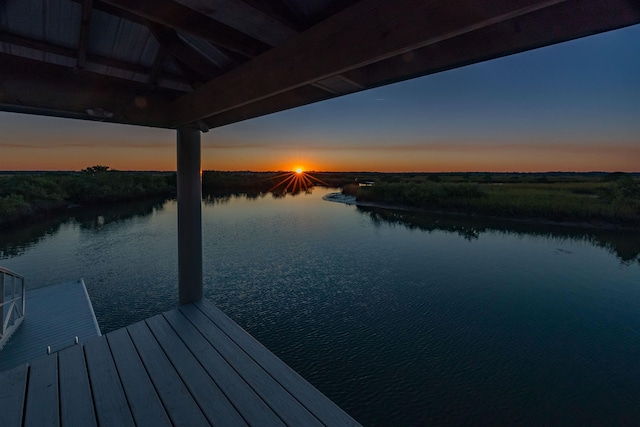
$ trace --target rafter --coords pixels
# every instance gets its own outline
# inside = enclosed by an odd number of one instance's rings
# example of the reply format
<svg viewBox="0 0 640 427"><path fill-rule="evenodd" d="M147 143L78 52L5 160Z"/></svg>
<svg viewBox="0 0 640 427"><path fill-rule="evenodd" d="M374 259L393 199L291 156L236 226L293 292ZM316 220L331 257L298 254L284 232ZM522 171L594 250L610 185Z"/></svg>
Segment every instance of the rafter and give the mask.
<svg viewBox="0 0 640 427"><path fill-rule="evenodd" d="M201 82L206 81L218 75L219 71L217 67L197 52L188 46L180 39L175 31L164 27L153 22L147 22L148 27L160 45L172 56L183 65L189 68L186 72L191 75L193 71L200 77L195 80Z"/></svg>
<svg viewBox="0 0 640 427"><path fill-rule="evenodd" d="M345 9L352 6L360 0L333 0L327 7L316 13L311 16L307 17L306 22L307 28L325 20L332 16L341 12Z"/></svg>
<svg viewBox="0 0 640 427"><path fill-rule="evenodd" d="M187 7L170 0L101 0L101 2L126 11L141 18L161 24L167 27L200 37L216 45L249 57L254 57L267 50L268 46L247 36L241 32L213 20L194 11Z"/></svg>
<svg viewBox="0 0 640 427"><path fill-rule="evenodd" d="M264 14L299 32L307 28L306 21L298 14L287 4L286 0L271 0L267 1L261 0L241 0L245 3L260 11Z"/></svg>
<svg viewBox="0 0 640 427"><path fill-rule="evenodd" d="M179 82L183 81L191 86L200 85L209 78L218 74L203 62L202 58L198 58L199 54L192 52L192 48L188 48L189 52L177 52L183 44L176 35L176 31L172 28L150 20L144 17L133 13L127 10L116 7L101 0L93 0L93 8L109 15L115 16L126 21L134 22L149 29L152 34L151 25L156 30L155 39L161 44L160 38L170 45L176 56L182 57L182 61L176 59L175 62L184 77L180 77ZM163 76L159 75L155 81L161 81ZM163 47L161 43L162 48L167 53L167 47ZM84 0L71 0L80 3ZM157 71L162 72L162 68ZM239 56L241 54L233 53ZM144 74L149 74L149 71Z"/></svg>
<svg viewBox="0 0 640 427"><path fill-rule="evenodd" d="M15 45L20 46L39 51L69 58L77 58L77 51L73 49L42 41L31 39L18 35L5 32L0 30L0 41ZM89 64L93 64L105 66L136 73L147 75L151 74L151 69L138 64L127 62L104 56L87 53L85 63L85 67ZM167 75L163 77L181 83L187 83L182 76L174 75Z"/></svg>
<svg viewBox="0 0 640 427"><path fill-rule="evenodd" d="M0 41L18 46L20 46L35 50L71 58L76 58L77 52L73 49L42 41L32 39L0 30Z"/></svg>
<svg viewBox="0 0 640 427"><path fill-rule="evenodd" d="M129 21L137 23L144 26L147 21L145 18L134 14L106 3L100 0L92 0L92 8L101 12ZM84 0L69 0L82 5Z"/></svg>
<svg viewBox="0 0 640 427"><path fill-rule="evenodd" d="M88 50L90 29L90 23L92 8L92 4L93 0L83 0L82 5L81 24L78 44L77 57L77 68L84 68Z"/></svg>
<svg viewBox="0 0 640 427"><path fill-rule="evenodd" d="M0 110L86 119L92 119L89 110L109 112L103 119L107 121L165 128L166 122L162 109L176 96L176 91L164 90L150 90L148 85L102 75L82 70L73 71L69 68L6 54L0 54L0 70L2 77L0 81Z"/></svg>
<svg viewBox="0 0 640 427"><path fill-rule="evenodd" d="M151 72L149 76L149 83L155 86L157 83L165 63L167 53L166 49L161 45L158 50L155 57Z"/></svg>
<svg viewBox="0 0 640 427"><path fill-rule="evenodd" d="M261 41L270 46L275 46L296 34L297 31L274 19L251 6L239 0L176 0L176 1L189 8L250 36L255 39Z"/></svg>

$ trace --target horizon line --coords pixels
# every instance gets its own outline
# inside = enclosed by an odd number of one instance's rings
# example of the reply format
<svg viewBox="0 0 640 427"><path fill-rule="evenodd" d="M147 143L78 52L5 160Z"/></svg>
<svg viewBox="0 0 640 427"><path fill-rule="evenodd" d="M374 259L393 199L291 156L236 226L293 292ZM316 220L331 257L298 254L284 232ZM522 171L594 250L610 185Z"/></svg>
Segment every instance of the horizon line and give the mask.
<svg viewBox="0 0 640 427"><path fill-rule="evenodd" d="M389 171L364 170L342 171L320 170L306 170L302 173L329 173L344 174L367 173L392 174L611 174L615 173L640 174L640 170L636 171L629 171L617 170L613 171L597 170L581 171L559 170L537 171L489 171L475 170L465 171L461 170L457 171ZM57 170L35 169L17 169L13 170L0 170L0 174L4 174L17 173L21 174L30 173L81 173L83 170L55 169ZM279 173L296 172L293 170L251 170L247 169L233 170L211 169L202 169L201 172L244 173ZM109 171L132 172L178 173L176 170L146 169L116 169L109 168Z"/></svg>

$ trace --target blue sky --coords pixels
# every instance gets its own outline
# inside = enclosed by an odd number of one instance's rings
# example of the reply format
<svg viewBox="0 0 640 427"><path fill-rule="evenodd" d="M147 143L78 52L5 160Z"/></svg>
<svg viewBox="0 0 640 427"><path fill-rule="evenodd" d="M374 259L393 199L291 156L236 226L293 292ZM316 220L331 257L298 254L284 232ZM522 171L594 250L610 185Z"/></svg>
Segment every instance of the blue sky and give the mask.
<svg viewBox="0 0 640 427"><path fill-rule="evenodd" d="M289 169L298 166L318 170L448 171L463 170L527 171L566 170L640 170L640 25L631 27L383 87L215 129L203 135L203 168L227 170L268 170ZM0 113L3 135L0 147L0 169L76 169L99 163L122 169L175 169L175 136L173 131L4 113Z"/></svg>

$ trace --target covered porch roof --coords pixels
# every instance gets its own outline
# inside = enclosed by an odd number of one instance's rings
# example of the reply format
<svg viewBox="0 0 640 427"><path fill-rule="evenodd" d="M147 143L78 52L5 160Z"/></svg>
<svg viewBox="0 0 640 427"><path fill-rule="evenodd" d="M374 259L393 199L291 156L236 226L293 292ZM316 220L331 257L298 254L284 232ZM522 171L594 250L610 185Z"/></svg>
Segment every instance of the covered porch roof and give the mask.
<svg viewBox="0 0 640 427"><path fill-rule="evenodd" d="M443 0L424 1L402 0L73 0L7 0L0 3L0 110L166 128L190 126L203 130L387 84L639 23L640 5L636 0Z"/></svg>

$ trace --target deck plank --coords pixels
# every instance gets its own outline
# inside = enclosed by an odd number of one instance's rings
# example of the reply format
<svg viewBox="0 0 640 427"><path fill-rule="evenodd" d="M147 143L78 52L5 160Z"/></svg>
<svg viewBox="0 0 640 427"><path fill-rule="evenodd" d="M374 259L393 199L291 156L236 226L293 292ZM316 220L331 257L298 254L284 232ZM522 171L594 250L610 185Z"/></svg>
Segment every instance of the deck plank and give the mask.
<svg viewBox="0 0 640 427"><path fill-rule="evenodd" d="M358 426L360 424L292 369L232 320L213 304L207 300L202 300L193 304L200 310L227 335L242 348L258 363L275 378L293 395L326 425Z"/></svg>
<svg viewBox="0 0 640 427"><path fill-rule="evenodd" d="M24 405L26 396L28 372L28 365L25 364L0 373L0 426L21 426L22 424Z"/></svg>
<svg viewBox="0 0 640 427"><path fill-rule="evenodd" d="M126 399L107 341L102 337L97 337L84 344L86 361L99 425L106 426L134 426L135 424Z"/></svg>
<svg viewBox="0 0 640 427"><path fill-rule="evenodd" d="M90 427L97 425L95 415L95 413L83 349L81 345L75 345L58 353L60 407L61 425L84 426Z"/></svg>
<svg viewBox="0 0 640 427"><path fill-rule="evenodd" d="M153 383L173 424L180 426L186 425L193 426L210 426L199 407L190 395L189 391L182 381L144 321L142 321L127 327L128 332Z"/></svg>
<svg viewBox="0 0 640 427"><path fill-rule="evenodd" d="M210 321L201 310L192 305L181 306L180 309L210 343L215 346L217 351L232 365L257 393L274 411L286 424L294 426L306 426L323 425L307 409L294 398L270 375L265 371L234 342L229 337Z"/></svg>
<svg viewBox="0 0 640 427"><path fill-rule="evenodd" d="M58 379L58 354L52 354L52 355L40 357L32 362L30 368L28 384L28 393L25 411L25 418L24 423L25 427L58 426L60 421L59 412Z"/></svg>
<svg viewBox="0 0 640 427"><path fill-rule="evenodd" d="M162 427L171 425L169 418L134 346L125 328L111 332L106 335L119 376L132 413L137 426Z"/></svg>
<svg viewBox="0 0 640 427"><path fill-rule="evenodd" d="M205 301L189 304L52 354L0 374L0 426L97 426L207 426L211 425L292 426L358 426L355 421L209 302Z"/></svg>
<svg viewBox="0 0 640 427"><path fill-rule="evenodd" d="M145 320L160 345L207 418L214 425L225 425L242 426L247 424L217 385L200 364L162 315L158 315Z"/></svg>
<svg viewBox="0 0 640 427"><path fill-rule="evenodd" d="M284 424L269 407L250 387L198 331L185 316L176 309L163 314L166 319L187 344L191 352L220 387L249 424L253 426L276 426Z"/></svg>

